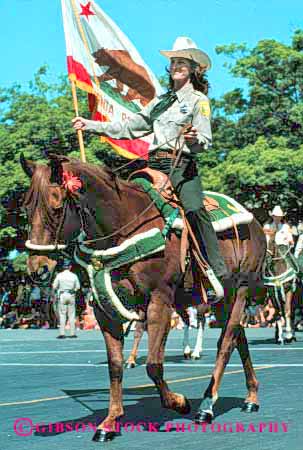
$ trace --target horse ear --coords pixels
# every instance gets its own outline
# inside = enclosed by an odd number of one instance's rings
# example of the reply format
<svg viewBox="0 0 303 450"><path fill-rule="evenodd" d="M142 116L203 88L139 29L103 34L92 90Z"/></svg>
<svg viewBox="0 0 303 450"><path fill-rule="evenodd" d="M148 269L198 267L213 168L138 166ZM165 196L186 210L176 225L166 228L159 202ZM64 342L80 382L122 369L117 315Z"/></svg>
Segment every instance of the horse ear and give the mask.
<svg viewBox="0 0 303 450"><path fill-rule="evenodd" d="M30 178L32 177L36 167L36 163L33 162L26 159L25 158L23 153L21 153L20 156L20 163L26 175Z"/></svg>
<svg viewBox="0 0 303 450"><path fill-rule="evenodd" d="M62 163L65 162L70 162L70 158L67 156L63 155L59 155L55 153L50 153L48 154L48 158L50 161L54 161Z"/></svg>
<svg viewBox="0 0 303 450"><path fill-rule="evenodd" d="M63 162L69 159L65 157L60 157L60 155L58 155L50 153L51 154L48 154L49 161L50 159L49 165L51 169L51 174L50 179L51 183L56 183L60 185L62 184L63 180L63 171L62 162Z"/></svg>

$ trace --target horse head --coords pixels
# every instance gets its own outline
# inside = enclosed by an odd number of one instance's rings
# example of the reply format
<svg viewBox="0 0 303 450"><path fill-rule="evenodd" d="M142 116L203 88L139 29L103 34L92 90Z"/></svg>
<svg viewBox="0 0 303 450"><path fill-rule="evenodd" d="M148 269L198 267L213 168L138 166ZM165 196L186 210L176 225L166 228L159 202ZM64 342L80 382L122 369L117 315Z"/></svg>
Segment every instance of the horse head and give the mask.
<svg viewBox="0 0 303 450"><path fill-rule="evenodd" d="M28 271L37 282L46 281L54 271L57 263L59 253L63 250L67 249L69 242L76 237L80 230L81 226L81 220L75 206L74 195L71 194L64 183L64 166L71 161L64 156L50 155L50 161L48 165L35 163L27 160L21 155L20 162L24 171L31 180L29 190L27 191L23 205L27 212L30 228L28 239L25 246L30 250L30 255L28 261Z"/></svg>

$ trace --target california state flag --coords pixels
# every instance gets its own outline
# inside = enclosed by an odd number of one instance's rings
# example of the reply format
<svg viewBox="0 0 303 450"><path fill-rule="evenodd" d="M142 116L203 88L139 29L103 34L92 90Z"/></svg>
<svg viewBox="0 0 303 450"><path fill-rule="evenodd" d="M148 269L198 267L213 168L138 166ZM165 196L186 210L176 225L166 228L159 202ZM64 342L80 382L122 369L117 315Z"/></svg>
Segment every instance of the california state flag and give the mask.
<svg viewBox="0 0 303 450"><path fill-rule="evenodd" d="M67 63L69 78L75 82L76 86L89 94L89 105L93 120L108 121L125 121L147 104L157 95L161 94L161 86L151 71L144 62L134 46L119 28L101 9L94 1L78 0L61 0L67 53ZM128 158L140 157L147 159L149 142L146 138L129 141L106 138L118 153Z"/></svg>

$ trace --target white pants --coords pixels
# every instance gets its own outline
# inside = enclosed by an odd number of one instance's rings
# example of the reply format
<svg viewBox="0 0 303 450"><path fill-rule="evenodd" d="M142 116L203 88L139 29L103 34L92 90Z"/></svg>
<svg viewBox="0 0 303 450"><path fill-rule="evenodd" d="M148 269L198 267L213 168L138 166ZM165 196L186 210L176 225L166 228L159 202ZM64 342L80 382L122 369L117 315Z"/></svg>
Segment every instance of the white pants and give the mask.
<svg viewBox="0 0 303 450"><path fill-rule="evenodd" d="M65 292L60 294L59 303L59 311L60 331L60 335L64 335L65 333L65 327L67 318L67 316L70 324L70 336L75 335L75 296L67 292L65 293Z"/></svg>

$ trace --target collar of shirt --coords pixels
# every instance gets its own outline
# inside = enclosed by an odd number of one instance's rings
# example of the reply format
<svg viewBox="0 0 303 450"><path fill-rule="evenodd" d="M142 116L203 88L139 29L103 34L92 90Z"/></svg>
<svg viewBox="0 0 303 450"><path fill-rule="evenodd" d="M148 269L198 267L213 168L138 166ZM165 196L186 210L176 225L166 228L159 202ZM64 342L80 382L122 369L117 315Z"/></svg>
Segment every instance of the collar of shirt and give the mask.
<svg viewBox="0 0 303 450"><path fill-rule="evenodd" d="M178 101L181 102L183 101L185 97L189 95L190 93L194 92L194 88L192 84L193 83L191 83L184 85L182 88L175 92L177 96Z"/></svg>

